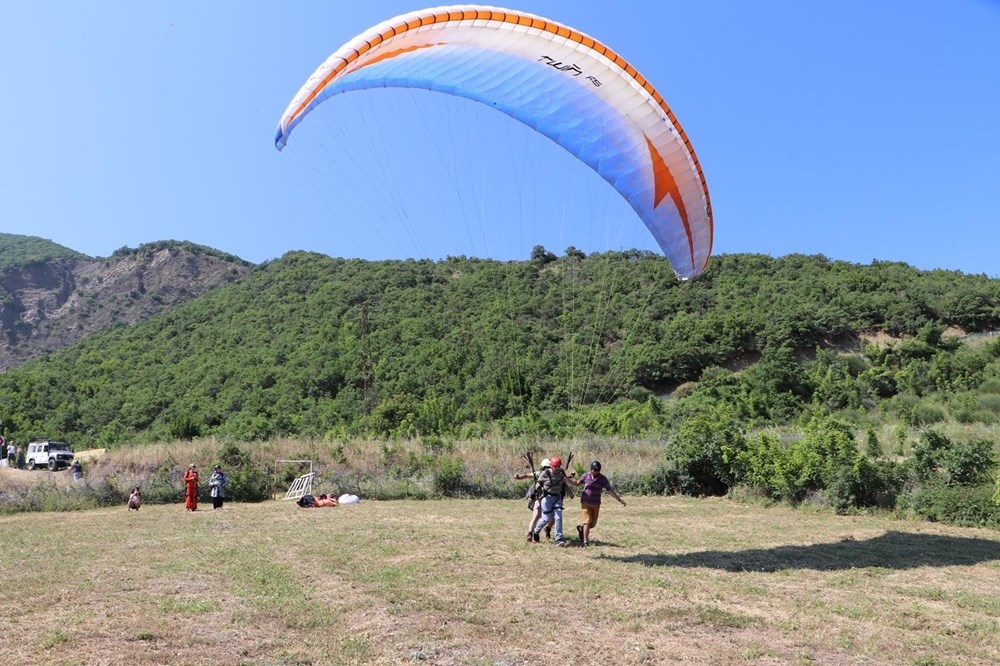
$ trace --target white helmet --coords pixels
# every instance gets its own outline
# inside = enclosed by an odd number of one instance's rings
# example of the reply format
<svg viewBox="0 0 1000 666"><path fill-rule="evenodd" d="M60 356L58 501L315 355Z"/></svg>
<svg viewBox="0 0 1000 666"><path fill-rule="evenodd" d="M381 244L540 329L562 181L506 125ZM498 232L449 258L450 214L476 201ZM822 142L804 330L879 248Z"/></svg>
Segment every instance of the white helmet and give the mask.
<svg viewBox="0 0 1000 666"><path fill-rule="evenodd" d="M550 467L550 461L547 457L541 461L541 469L544 469Z"/></svg>

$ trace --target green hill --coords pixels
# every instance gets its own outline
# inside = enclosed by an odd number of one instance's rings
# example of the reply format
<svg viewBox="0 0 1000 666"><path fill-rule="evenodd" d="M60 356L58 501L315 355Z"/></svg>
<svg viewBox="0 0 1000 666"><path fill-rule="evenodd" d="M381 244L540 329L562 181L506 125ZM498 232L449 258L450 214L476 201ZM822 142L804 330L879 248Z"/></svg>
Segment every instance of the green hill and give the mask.
<svg viewBox="0 0 1000 666"><path fill-rule="evenodd" d="M281 436L474 436L495 431L514 436L569 437L588 433L620 437L655 437L671 430L693 406L709 400L728 406L748 426L792 423L811 410L849 411L857 423L888 412L913 425L938 421L992 423L1000 419L1000 363L991 333L1000 327L1000 281L948 271L919 271L901 263L850 264L816 256L717 256L702 279L678 284L662 257L634 252L556 257L538 247L529 262L472 260L364 262L296 252L253 269L244 279L129 327L118 327L0 375L0 413L12 435L63 437L81 447L212 435L246 441Z"/></svg>
<svg viewBox="0 0 1000 666"><path fill-rule="evenodd" d="M26 266L31 264L48 262L55 259L64 258L91 259L85 255L47 240L36 237L4 233L0 233L0 276L11 268Z"/></svg>

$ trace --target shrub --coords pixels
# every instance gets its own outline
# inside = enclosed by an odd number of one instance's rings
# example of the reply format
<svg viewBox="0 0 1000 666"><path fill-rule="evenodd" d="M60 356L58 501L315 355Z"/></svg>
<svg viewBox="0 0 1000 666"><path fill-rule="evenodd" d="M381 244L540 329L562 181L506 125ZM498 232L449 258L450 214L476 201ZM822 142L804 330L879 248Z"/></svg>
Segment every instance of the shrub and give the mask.
<svg viewBox="0 0 1000 666"><path fill-rule="evenodd" d="M874 462L861 453L856 457L853 465L838 467L834 473L834 477L824 491L824 498L838 514L848 513L851 509L875 507L885 509L893 508L906 480L905 469L900 465L889 462Z"/></svg>
<svg viewBox="0 0 1000 666"><path fill-rule="evenodd" d="M913 411L911 425L924 426L929 425L943 421L946 415L944 408L939 405L931 403L922 400Z"/></svg>
<svg viewBox="0 0 1000 666"><path fill-rule="evenodd" d="M922 487L906 497L900 499L900 507L910 509L922 518L954 525L965 526L1000 527L1000 506L992 499L996 488L991 484L983 484L972 487L948 485L940 483Z"/></svg>
<svg viewBox="0 0 1000 666"><path fill-rule="evenodd" d="M677 472L661 464L648 473L635 476L621 475L615 484L617 492L644 495L674 495L674 489L679 486L679 480Z"/></svg>
<svg viewBox="0 0 1000 666"><path fill-rule="evenodd" d="M230 442L224 445L219 454L220 464L227 476L229 483L226 491L227 499L232 501L249 502L259 502L270 498L270 492L267 475L262 464L258 464L249 453L241 448L238 444Z"/></svg>
<svg viewBox="0 0 1000 666"><path fill-rule="evenodd" d="M439 460L435 473L433 485L435 493L442 496L458 496L462 494L465 488L464 477L464 466L462 460L457 457L444 457Z"/></svg>
<svg viewBox="0 0 1000 666"><path fill-rule="evenodd" d="M197 420L189 414L181 414L174 418L170 423L167 429L168 435L174 439L190 441L201 435L201 427Z"/></svg>
<svg viewBox="0 0 1000 666"><path fill-rule="evenodd" d="M940 459L943 469L945 482L954 485L974 485L982 481L996 463L992 443L984 440L975 440L970 442L956 444L942 452Z"/></svg>
<svg viewBox="0 0 1000 666"><path fill-rule="evenodd" d="M981 410L988 411L995 415L1000 415L1000 394L994 393L985 393L976 397L976 406Z"/></svg>
<svg viewBox="0 0 1000 666"><path fill-rule="evenodd" d="M966 443L954 443L945 436L933 430L923 432L914 452L912 464L917 477L924 481L933 481L951 485L976 485L995 466L996 462L992 443L985 440L977 440Z"/></svg>
<svg viewBox="0 0 1000 666"><path fill-rule="evenodd" d="M142 491L143 503L160 504L176 503L183 498L183 485L181 481L182 473L179 466L168 461L153 471L144 483L140 484ZM124 503L126 498L122 497L120 502Z"/></svg>
<svg viewBox="0 0 1000 666"><path fill-rule="evenodd" d="M777 499L787 495L791 489L786 474L789 464L787 450L775 436L767 433L762 433L747 441L744 449L733 451L728 450L723 453L731 466L734 483L748 486Z"/></svg>
<svg viewBox="0 0 1000 666"><path fill-rule="evenodd" d="M789 478L797 487L797 491L818 490L828 486L850 471L841 468L851 468L859 454L851 426L843 421L828 417L814 417L807 426L805 438L794 443L789 452Z"/></svg>
<svg viewBox="0 0 1000 666"><path fill-rule="evenodd" d="M745 438L732 414L723 406L712 406L684 421L665 449L665 456L676 465L677 482L682 493L690 495L724 495L734 481L728 461L739 451L746 447Z"/></svg>
<svg viewBox="0 0 1000 666"><path fill-rule="evenodd" d="M261 467L251 466L236 468L232 473L228 473L229 483L227 490L227 499L242 502L260 502L270 498L267 475Z"/></svg>
<svg viewBox="0 0 1000 666"><path fill-rule="evenodd" d="M931 480L938 472L942 452L951 446L951 441L944 435L934 430L927 430L921 434L918 442L914 447L912 461L913 468L918 480Z"/></svg>

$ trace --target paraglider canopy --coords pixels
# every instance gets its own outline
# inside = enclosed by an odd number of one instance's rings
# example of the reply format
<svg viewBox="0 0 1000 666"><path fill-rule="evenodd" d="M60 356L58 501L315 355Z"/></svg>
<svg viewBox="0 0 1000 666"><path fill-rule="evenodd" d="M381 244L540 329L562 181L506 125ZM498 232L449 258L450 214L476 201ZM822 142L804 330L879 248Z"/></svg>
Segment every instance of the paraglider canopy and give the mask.
<svg viewBox="0 0 1000 666"><path fill-rule="evenodd" d="M622 57L593 38L568 26L531 14L488 6L458 5L410 12L376 25L337 49L300 88L278 123L274 144L281 150L295 128L315 107L336 94L380 87L422 88L472 99L508 114L556 142L601 175L629 204L646 225L678 276L685 279L699 275L707 266L713 243L713 220L707 184L693 147L660 93Z"/></svg>

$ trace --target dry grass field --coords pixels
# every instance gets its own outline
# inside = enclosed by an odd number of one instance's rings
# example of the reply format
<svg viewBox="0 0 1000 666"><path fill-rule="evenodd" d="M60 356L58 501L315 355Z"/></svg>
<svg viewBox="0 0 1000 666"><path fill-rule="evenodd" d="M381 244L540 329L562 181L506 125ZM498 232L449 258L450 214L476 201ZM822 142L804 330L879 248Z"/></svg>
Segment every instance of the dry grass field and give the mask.
<svg viewBox="0 0 1000 666"><path fill-rule="evenodd" d="M738 504L732 500L641 497L607 505L589 549L525 543L523 535L528 513L522 501L451 500L374 502L333 508L304 509L279 501L185 512L182 505L146 505L137 513L119 509L0 516L0 665L51 664L452 664L493 666L523 664L819 664L991 665L1000 663L1000 533L873 517L839 517L819 511ZM567 514L567 533L575 535L576 504Z"/></svg>

